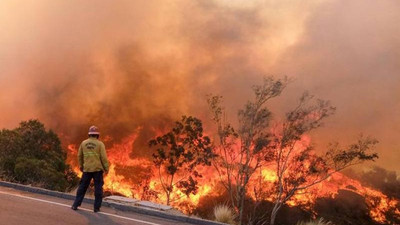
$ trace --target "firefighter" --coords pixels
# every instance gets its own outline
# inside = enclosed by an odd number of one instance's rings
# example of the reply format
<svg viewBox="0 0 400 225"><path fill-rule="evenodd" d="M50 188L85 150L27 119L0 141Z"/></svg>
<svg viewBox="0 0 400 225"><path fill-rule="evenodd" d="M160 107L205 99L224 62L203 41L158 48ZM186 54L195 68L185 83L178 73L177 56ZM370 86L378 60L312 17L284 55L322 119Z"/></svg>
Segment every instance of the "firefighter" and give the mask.
<svg viewBox="0 0 400 225"><path fill-rule="evenodd" d="M100 135L98 128L95 126L90 126L88 134L89 138L83 141L79 147L78 156L78 160L81 172L83 172L77 192L75 200L71 208L76 211L81 204L92 179L94 180L95 192L94 212L99 212L101 207L103 191L103 173L107 174L109 169L109 165L107 157L104 143L102 141L98 140Z"/></svg>

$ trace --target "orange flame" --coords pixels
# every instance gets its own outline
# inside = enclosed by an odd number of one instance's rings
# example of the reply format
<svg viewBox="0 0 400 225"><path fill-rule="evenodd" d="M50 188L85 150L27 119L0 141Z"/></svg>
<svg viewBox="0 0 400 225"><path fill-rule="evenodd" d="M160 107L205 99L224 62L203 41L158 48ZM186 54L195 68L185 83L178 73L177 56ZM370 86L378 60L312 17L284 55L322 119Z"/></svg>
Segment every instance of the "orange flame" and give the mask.
<svg viewBox="0 0 400 225"><path fill-rule="evenodd" d="M368 187L362 186L360 182L349 178L340 173L335 173L329 179L314 186L306 191L294 196L287 204L291 206L301 206L306 209L311 210L317 198L326 197L335 197L341 189L352 191L364 197L368 206L370 207L370 214L373 219L384 224L387 220L384 214L393 208L396 214L400 215L400 210L395 208L399 200L390 199L381 192ZM113 193L118 193L127 197L139 197L138 190L133 187L139 185L118 172L116 168L117 166L121 167L142 166L148 169L151 174L157 174L150 159L142 158L131 158L132 147L138 135L135 133L126 138L119 144L115 144L107 150L108 157L110 162L110 170L104 181L104 189ZM212 194L212 190L217 186L219 178L218 174L211 168L200 168L203 177L199 179L199 188L196 194L191 194L187 196L179 190L175 189L171 197L172 201L171 205L187 213L197 206L202 196ZM260 176L264 190L269 189L270 194L273 189L273 183L278 179L274 169L272 167L262 169L259 176L256 176L250 181L248 191L258 184ZM158 194L150 197L149 200L162 204L166 203L166 197L163 193L162 188L157 176L152 176L148 184L148 188ZM69 163L76 164L71 156L76 156L77 152L76 146L71 144L67 146L69 151L68 157ZM265 200L273 201L273 194L261 197ZM307 145L309 138L304 138L300 145ZM79 175L81 174L78 167L74 167L74 171ZM251 192L250 194L253 198L257 198Z"/></svg>

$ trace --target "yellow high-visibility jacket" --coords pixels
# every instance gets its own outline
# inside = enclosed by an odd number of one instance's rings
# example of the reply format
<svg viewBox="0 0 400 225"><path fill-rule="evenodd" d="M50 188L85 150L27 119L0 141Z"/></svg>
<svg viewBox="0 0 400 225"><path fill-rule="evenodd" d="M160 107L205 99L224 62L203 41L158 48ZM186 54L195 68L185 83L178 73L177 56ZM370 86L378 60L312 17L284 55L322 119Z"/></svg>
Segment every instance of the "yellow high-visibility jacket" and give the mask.
<svg viewBox="0 0 400 225"><path fill-rule="evenodd" d="M93 137L89 137L89 138L82 142L79 148L78 155L78 159L80 168L83 168L83 172L91 172L104 171L108 171L109 167L109 165L107 157L104 143L99 140L98 139Z"/></svg>

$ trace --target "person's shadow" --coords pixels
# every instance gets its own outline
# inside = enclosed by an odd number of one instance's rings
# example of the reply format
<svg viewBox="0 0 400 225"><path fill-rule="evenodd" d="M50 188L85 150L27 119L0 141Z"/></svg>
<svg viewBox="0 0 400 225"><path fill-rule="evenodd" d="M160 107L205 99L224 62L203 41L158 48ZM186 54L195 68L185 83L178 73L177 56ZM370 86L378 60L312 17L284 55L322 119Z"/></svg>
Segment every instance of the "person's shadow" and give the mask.
<svg viewBox="0 0 400 225"><path fill-rule="evenodd" d="M123 223L119 223L113 220L108 216L100 213L88 212L90 211L77 210L76 212L81 215L87 218L89 223L89 225L120 225Z"/></svg>

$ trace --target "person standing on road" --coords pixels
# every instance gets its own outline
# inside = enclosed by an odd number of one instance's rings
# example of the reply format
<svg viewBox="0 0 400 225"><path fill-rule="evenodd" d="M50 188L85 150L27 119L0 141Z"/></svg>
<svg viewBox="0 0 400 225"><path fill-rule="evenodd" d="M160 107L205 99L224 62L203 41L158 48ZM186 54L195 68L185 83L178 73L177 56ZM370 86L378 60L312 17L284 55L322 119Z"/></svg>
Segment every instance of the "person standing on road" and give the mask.
<svg viewBox="0 0 400 225"><path fill-rule="evenodd" d="M99 212L101 207L103 192L103 171L106 175L109 169L109 165L107 157L104 143L102 141L98 140L100 135L98 128L95 126L90 126L88 134L89 138L83 141L79 147L78 156L78 160L81 172L83 172L77 192L76 197L71 209L76 210L81 204L92 179L94 180L95 189L95 193L94 212Z"/></svg>

